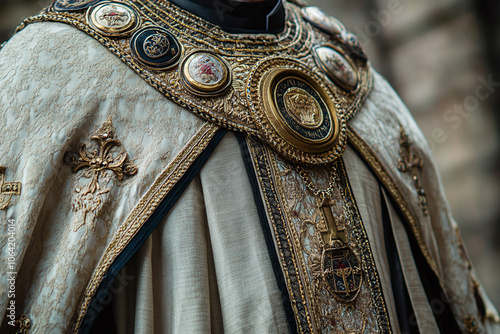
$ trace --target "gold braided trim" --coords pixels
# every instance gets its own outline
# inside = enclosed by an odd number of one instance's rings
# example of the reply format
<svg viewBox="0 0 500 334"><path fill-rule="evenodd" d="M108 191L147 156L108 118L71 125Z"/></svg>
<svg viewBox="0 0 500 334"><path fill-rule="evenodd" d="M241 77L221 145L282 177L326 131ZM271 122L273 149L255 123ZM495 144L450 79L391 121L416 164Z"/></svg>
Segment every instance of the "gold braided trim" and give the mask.
<svg viewBox="0 0 500 334"><path fill-rule="evenodd" d="M205 123L201 128L185 146L177 156L161 174L129 215L125 222L121 225L104 252L104 254L92 276L80 303L77 319L74 327L73 332L77 333L92 300L101 282L111 265L121 252L123 251L153 213L161 202L199 156L206 148L220 128L212 123Z"/></svg>
<svg viewBox="0 0 500 334"><path fill-rule="evenodd" d="M285 277L291 303L297 325L298 332L302 334L307 333L314 333L314 327L312 321L312 316L309 311L307 292L305 290L309 288L305 285L300 276L300 265L297 261L296 256L292 256L295 252L292 241L293 237L285 224L284 211L277 192L273 178L272 167L270 163L272 154L267 146L261 145L254 140L248 138L246 140L258 182L259 187L267 209L266 211L272 231L279 256L282 261L281 266Z"/></svg>
<svg viewBox="0 0 500 334"><path fill-rule="evenodd" d="M438 278L440 276L437 266L428 249L423 239L419 226L417 225L415 217L408 204L405 200L393 179L380 162L372 150L357 133L350 129L348 130L348 139L362 156L384 185L395 201L409 224L423 254L431 268Z"/></svg>

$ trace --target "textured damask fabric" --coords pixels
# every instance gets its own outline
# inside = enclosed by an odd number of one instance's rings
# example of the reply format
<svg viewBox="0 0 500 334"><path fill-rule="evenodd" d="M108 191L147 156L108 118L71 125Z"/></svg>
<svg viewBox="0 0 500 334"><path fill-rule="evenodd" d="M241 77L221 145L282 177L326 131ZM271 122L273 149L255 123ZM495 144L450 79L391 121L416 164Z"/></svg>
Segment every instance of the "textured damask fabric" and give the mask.
<svg viewBox="0 0 500 334"><path fill-rule="evenodd" d="M16 226L15 249L16 256L15 269L8 272L17 272L16 291L16 317L26 312L32 320L32 333L66 333L71 328L80 298L107 245L120 226L158 177L204 124L202 120L162 97L98 43L75 29L62 24L43 23L31 26L13 37L0 52L0 166L6 167L6 181L14 180L22 183L22 195L13 198L7 210L0 210L0 223L4 232L9 219L14 219ZM79 152L82 143L92 145L90 138L105 122L111 116L117 139L121 141L121 149L128 153L128 159L137 166L137 175L127 176L120 182L112 171L103 172L98 179L100 189L93 194L78 196L91 181L83 170L76 173L63 161L67 151ZM8 286L6 269L8 265L7 240L2 234L0 264L0 308L4 324L0 332L5 331Z"/></svg>

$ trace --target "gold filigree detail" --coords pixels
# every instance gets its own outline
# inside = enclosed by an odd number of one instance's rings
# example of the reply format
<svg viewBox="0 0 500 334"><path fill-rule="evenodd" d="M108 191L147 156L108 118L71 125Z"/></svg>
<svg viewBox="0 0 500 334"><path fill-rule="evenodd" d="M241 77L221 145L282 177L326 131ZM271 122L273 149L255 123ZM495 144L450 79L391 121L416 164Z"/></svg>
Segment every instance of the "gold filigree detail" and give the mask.
<svg viewBox="0 0 500 334"><path fill-rule="evenodd" d="M31 321L26 315L22 315L19 319L15 321L15 323L14 330L15 328L14 334L29 334L29 331L31 327Z"/></svg>
<svg viewBox="0 0 500 334"><path fill-rule="evenodd" d="M471 334L480 334L481 332L480 328L479 327L478 322L476 318L470 315L463 319L464 324L466 333Z"/></svg>
<svg viewBox="0 0 500 334"><path fill-rule="evenodd" d="M107 193L111 190L101 185L103 179L109 182L111 176L109 172L115 175L118 181L123 181L124 176L131 176L136 174L138 170L136 166L128 160L128 154L123 151L116 148L122 145L116 137L116 133L112 123L111 118L108 118L101 128L92 135L90 139L94 141L96 145L87 146L87 144L82 144L78 153L71 152L67 152L65 156L65 162L72 167L73 174L83 169L83 177L91 179L90 183L83 186L77 186L75 190L78 194L73 204L73 211L83 211L84 215L83 221L77 224L74 229L76 231L85 224L87 214L90 212L96 212L102 207L102 195Z"/></svg>
<svg viewBox="0 0 500 334"><path fill-rule="evenodd" d="M266 148L261 147L249 140L249 144L259 181L263 189L274 189L280 199L275 203L264 193L268 210L277 240L286 241L280 235L280 223L276 214L280 212L285 217L283 222L289 234L288 240L292 243L293 252L286 252L286 246L283 242L279 253L283 262L291 264L287 254L294 254L292 258L300 272L301 277L300 282L307 296L307 311L312 316L313 332L324 333L364 333L391 332L387 310L382 297L380 281L377 275L375 265L368 241L355 205L342 162L338 162L337 171L332 174L333 167L329 165L309 170L305 178L300 175L301 167L294 166ZM348 269L362 275L360 288L350 302L346 302L347 298L337 298L338 291L334 291L332 299L332 287L328 282L328 271L333 268L324 264L328 257L324 255L325 250L346 250L348 246L359 259L359 266L351 264L345 272L338 272L340 278L349 276ZM328 205L328 212L335 219L336 231L345 236L337 239L345 239L345 244L337 240L333 248L325 247L322 232L328 235L327 241L331 243L330 232L327 226L319 204ZM321 192L330 194L328 201L322 203L317 201L317 197ZM291 296L299 296L291 283L288 287ZM301 311L295 315L300 319ZM260 149L266 154L259 154ZM313 182L313 186L307 184Z"/></svg>
<svg viewBox="0 0 500 334"><path fill-rule="evenodd" d="M21 194L21 190L22 184L19 182L4 182L6 168L1 166L0 167L0 210L6 210L9 206L13 196L18 196Z"/></svg>
<svg viewBox="0 0 500 334"><path fill-rule="evenodd" d="M416 188L420 206L422 209L425 216L429 214L427 198L426 193L420 180L420 176L419 175L424 167L424 163L418 151L413 147L412 143L403 128L401 128L400 137L400 149L399 151L400 157L398 161L398 168L401 172L410 174L411 177Z"/></svg>

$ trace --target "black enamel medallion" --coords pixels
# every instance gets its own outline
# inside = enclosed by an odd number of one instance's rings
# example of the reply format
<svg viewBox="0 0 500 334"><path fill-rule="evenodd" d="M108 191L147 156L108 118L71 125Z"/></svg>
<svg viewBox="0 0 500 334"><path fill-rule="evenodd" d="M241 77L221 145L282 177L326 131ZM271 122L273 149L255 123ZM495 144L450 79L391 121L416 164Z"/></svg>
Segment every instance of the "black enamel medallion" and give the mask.
<svg viewBox="0 0 500 334"><path fill-rule="evenodd" d="M133 55L137 59L145 66L155 70L161 70L170 69L178 63L182 50L181 46L176 38L169 32L167 30L160 27L145 27L136 32L132 37L130 42Z"/></svg>
<svg viewBox="0 0 500 334"><path fill-rule="evenodd" d="M288 128L298 135L306 140L317 141L328 137L332 131L331 117L325 103L316 90L311 87L308 83L300 78L291 76L284 78L277 83L275 89L275 103L282 119L286 124Z"/></svg>

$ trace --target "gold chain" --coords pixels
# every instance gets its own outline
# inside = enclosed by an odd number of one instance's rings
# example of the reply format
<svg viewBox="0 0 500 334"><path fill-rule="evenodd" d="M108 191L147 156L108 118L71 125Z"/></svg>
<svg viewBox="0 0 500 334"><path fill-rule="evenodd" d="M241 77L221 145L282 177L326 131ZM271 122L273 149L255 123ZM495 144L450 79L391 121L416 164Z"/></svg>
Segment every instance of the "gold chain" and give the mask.
<svg viewBox="0 0 500 334"><path fill-rule="evenodd" d="M317 197L323 199L326 197L331 197L335 186L337 165L337 162L335 161L332 166L330 170L329 184L327 189L318 189L314 183L306 172L301 165L297 165L297 167L299 172L299 176L303 179L307 188Z"/></svg>

